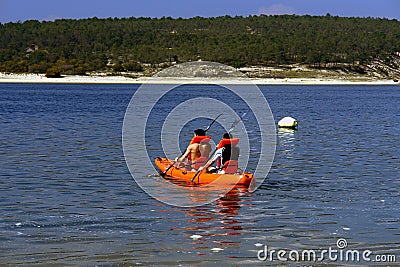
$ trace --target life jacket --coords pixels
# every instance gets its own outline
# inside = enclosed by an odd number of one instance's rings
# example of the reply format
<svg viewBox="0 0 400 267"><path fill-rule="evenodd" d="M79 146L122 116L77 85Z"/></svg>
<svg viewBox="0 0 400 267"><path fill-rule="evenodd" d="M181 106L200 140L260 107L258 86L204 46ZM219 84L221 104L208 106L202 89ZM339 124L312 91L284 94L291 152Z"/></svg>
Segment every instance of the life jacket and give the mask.
<svg viewBox="0 0 400 267"><path fill-rule="evenodd" d="M211 136L197 136L193 137L190 143L190 144L199 143L209 143L211 139Z"/></svg>
<svg viewBox="0 0 400 267"><path fill-rule="evenodd" d="M234 138L230 139L222 139L217 146L217 149L219 149L227 145L237 146L237 145L239 142L239 138Z"/></svg>
<svg viewBox="0 0 400 267"><path fill-rule="evenodd" d="M191 141L190 144L199 143L209 143L211 139L211 136L194 136ZM188 160L191 160L191 156L189 153L188 158Z"/></svg>
<svg viewBox="0 0 400 267"><path fill-rule="evenodd" d="M227 162L231 160L235 160L237 162L239 157L240 149L236 146L239 142L239 138L233 138L231 139L222 139L217 146L217 149L224 148L223 152L222 153L222 159L220 158L218 159L217 166L219 168Z"/></svg>

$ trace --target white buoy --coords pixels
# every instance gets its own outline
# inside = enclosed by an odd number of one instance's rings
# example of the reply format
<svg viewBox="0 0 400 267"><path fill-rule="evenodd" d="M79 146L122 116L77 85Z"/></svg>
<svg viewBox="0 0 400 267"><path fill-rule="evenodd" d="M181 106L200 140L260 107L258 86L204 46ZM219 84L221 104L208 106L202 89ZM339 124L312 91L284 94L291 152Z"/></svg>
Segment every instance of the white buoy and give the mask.
<svg viewBox="0 0 400 267"><path fill-rule="evenodd" d="M190 238L194 239L192 240L197 240L203 237L200 235L191 235Z"/></svg>
<svg viewBox="0 0 400 267"><path fill-rule="evenodd" d="M298 124L297 120L291 117L283 117L278 123L278 127L281 128L285 128L296 129L298 125Z"/></svg>

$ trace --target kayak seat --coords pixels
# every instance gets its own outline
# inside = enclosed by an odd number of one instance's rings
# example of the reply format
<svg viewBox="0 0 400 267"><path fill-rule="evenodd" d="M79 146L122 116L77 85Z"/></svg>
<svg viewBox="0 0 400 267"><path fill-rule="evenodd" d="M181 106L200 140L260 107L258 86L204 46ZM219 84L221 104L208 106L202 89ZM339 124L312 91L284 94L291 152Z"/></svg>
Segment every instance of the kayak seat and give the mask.
<svg viewBox="0 0 400 267"><path fill-rule="evenodd" d="M204 166L208 159L207 157L199 157L196 161L192 163L192 168L196 170L197 170L201 167Z"/></svg>
<svg viewBox="0 0 400 267"><path fill-rule="evenodd" d="M229 160L225 162L222 168L223 171L227 174L233 174L237 172L238 170L238 161L236 160Z"/></svg>

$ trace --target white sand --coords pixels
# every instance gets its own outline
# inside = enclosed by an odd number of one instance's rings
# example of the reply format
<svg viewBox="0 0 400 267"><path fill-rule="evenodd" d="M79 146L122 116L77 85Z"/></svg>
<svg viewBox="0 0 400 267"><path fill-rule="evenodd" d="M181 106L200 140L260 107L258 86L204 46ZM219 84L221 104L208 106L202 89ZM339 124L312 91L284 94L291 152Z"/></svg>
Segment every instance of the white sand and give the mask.
<svg viewBox="0 0 400 267"><path fill-rule="evenodd" d="M43 75L31 74L12 74L0 73L0 83L59 83L76 84L80 83L97 84L141 84L145 83L164 84L243 84L247 84L251 81L256 84L267 85L283 85L287 84L312 85L400 85L400 83L392 80L365 79L355 80L355 81L343 79L329 79L307 78L295 78L275 79L271 78L265 79L231 79L227 80L223 79L204 79L182 78L154 78L150 77L134 79L121 76L65 76L62 78L47 78Z"/></svg>

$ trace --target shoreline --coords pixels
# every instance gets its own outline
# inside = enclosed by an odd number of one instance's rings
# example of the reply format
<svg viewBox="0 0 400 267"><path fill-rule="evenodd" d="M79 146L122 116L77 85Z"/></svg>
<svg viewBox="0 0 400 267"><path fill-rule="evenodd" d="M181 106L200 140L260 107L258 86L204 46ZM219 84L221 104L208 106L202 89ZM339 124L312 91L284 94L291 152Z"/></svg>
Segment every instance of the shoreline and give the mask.
<svg viewBox="0 0 400 267"><path fill-rule="evenodd" d="M368 78L354 80L342 79L337 78L333 79L329 78L257 78L235 79L201 78L203 79L189 78L164 77L166 78L143 77L134 79L122 76L86 76L68 75L61 78L47 78L43 75L37 74L12 74L0 73L0 83L21 83L44 84L211 84L248 84L250 83L262 85L394 85L399 87L400 83L392 80L382 79L366 79Z"/></svg>

